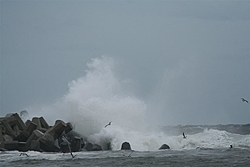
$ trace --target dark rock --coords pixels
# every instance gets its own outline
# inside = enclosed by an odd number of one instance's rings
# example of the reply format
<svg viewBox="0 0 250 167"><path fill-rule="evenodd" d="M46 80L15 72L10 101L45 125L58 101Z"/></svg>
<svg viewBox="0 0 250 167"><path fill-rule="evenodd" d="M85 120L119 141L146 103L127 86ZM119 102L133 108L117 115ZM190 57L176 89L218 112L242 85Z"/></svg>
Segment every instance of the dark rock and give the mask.
<svg viewBox="0 0 250 167"><path fill-rule="evenodd" d="M36 151L41 151L40 144L41 143L37 140L34 140L30 141L28 148L29 146L29 150Z"/></svg>
<svg viewBox="0 0 250 167"><path fill-rule="evenodd" d="M1 118L0 119L0 125L2 130L1 130L3 134L7 134L14 138L18 136L22 130L23 131L25 129L25 125L17 113L13 114L7 114L5 117Z"/></svg>
<svg viewBox="0 0 250 167"><path fill-rule="evenodd" d="M60 151L60 148L58 140L64 131L66 126L64 122L60 120L58 120L53 127L49 128L45 133L43 133L39 130L34 130L32 134L28 140L27 141L27 142L31 149L40 149L44 151L51 152L56 152ZM42 117L40 118L34 118L33 117L32 122L35 122L40 128L44 129L48 127L46 122ZM33 142L33 146L31 146L31 141L37 140L39 141L39 145L37 142ZM43 122L42 124L40 123Z"/></svg>
<svg viewBox="0 0 250 167"><path fill-rule="evenodd" d="M36 141L44 135L44 133L38 130L34 130L30 136L27 141L27 145L30 146L30 144L32 141Z"/></svg>
<svg viewBox="0 0 250 167"><path fill-rule="evenodd" d="M82 137L81 140L81 148L84 148L85 144L85 143Z"/></svg>
<svg viewBox="0 0 250 167"><path fill-rule="evenodd" d="M67 124L66 122L65 132L66 134L70 132L72 129L73 131L73 127L71 123L69 121Z"/></svg>
<svg viewBox="0 0 250 167"><path fill-rule="evenodd" d="M0 117L0 130L1 134L5 134L6 133L6 129L4 124L1 119Z"/></svg>
<svg viewBox="0 0 250 167"><path fill-rule="evenodd" d="M43 122L43 120L46 121L42 118L44 117L37 118L39 117L33 117L32 120L32 122L36 124L37 125L37 129L44 133L49 129L45 128L43 127L47 127L46 124L46 122Z"/></svg>
<svg viewBox="0 0 250 167"><path fill-rule="evenodd" d="M43 138L50 142L55 142L55 138L51 135L47 133L45 133L42 138Z"/></svg>
<svg viewBox="0 0 250 167"><path fill-rule="evenodd" d="M81 138L79 137L74 137L74 138L71 142L71 150L72 152L76 152L81 150Z"/></svg>
<svg viewBox="0 0 250 167"><path fill-rule="evenodd" d="M66 125L63 121L59 120L57 120L54 126L47 130L46 133L47 134L51 135L51 137L52 135L54 139L58 139L59 136L61 136L66 127Z"/></svg>
<svg viewBox="0 0 250 167"><path fill-rule="evenodd" d="M18 151L20 151L25 152L29 150L28 146L27 146L26 142L19 142L18 145Z"/></svg>
<svg viewBox="0 0 250 167"><path fill-rule="evenodd" d="M6 134L4 134L3 137L3 141L13 141L13 138L10 136Z"/></svg>
<svg viewBox="0 0 250 167"><path fill-rule="evenodd" d="M75 137L77 137L81 139L81 148L84 148L85 146L85 142L82 136L83 135L81 135L73 130L72 130L66 134L67 139L71 142L72 141L73 141Z"/></svg>
<svg viewBox="0 0 250 167"><path fill-rule="evenodd" d="M122 142L121 150L131 150L131 148L130 143L126 142L124 142L123 144Z"/></svg>
<svg viewBox="0 0 250 167"><path fill-rule="evenodd" d="M40 147L43 151L50 152L58 152L60 151L60 147L58 145L57 140L53 141L52 142L50 137L52 136L44 136L39 139L40 143Z"/></svg>
<svg viewBox="0 0 250 167"><path fill-rule="evenodd" d="M101 146L97 144L93 144L93 149L91 150L95 151L99 151L103 150Z"/></svg>
<svg viewBox="0 0 250 167"><path fill-rule="evenodd" d="M18 141L21 142L26 142L30 135L29 133L25 131L21 131L19 135L15 138L13 139Z"/></svg>
<svg viewBox="0 0 250 167"><path fill-rule="evenodd" d="M6 151L8 150L2 147L0 147L0 151Z"/></svg>
<svg viewBox="0 0 250 167"><path fill-rule="evenodd" d="M36 124L37 125L37 129L38 129L42 128L40 120L38 117L33 117L32 120L32 122ZM26 122L27 122L27 121L26 120Z"/></svg>
<svg viewBox="0 0 250 167"><path fill-rule="evenodd" d="M0 148L3 147L3 143L4 139L2 134L1 127L0 128Z"/></svg>
<svg viewBox="0 0 250 167"><path fill-rule="evenodd" d="M162 149L170 149L170 148L167 144L163 144L159 149L161 150Z"/></svg>
<svg viewBox="0 0 250 167"><path fill-rule="evenodd" d="M56 152L60 151L60 147L58 143L58 139L62 134L63 133L66 126L64 122L60 120L58 120L53 127L52 127L45 132L43 136L39 138L40 146L41 149L48 152Z"/></svg>
<svg viewBox="0 0 250 167"><path fill-rule="evenodd" d="M64 141L62 142L61 142L60 146L61 150L63 153L67 153L71 151L70 148L70 143L69 143L65 141Z"/></svg>
<svg viewBox="0 0 250 167"><path fill-rule="evenodd" d="M83 147L87 149L85 150L92 151L93 149L93 145L90 143L86 146L82 136L76 132L73 131L73 126L69 121L66 125L62 120L57 120L54 126L49 126L45 119L42 117L38 118L33 116L32 121L28 120L24 124L22 120L17 113L12 114L8 114L4 117L0 118L0 148L4 150L14 150L25 151L32 150L36 151L59 152L59 151L66 152L70 152L72 155L72 152L80 151ZM94 144L94 150L102 150L101 146ZM20 112L20 115L23 117L28 114L26 110Z"/></svg>
<svg viewBox="0 0 250 167"><path fill-rule="evenodd" d="M46 121L43 117L40 117L39 119L41 124L41 128L47 129L51 128L50 127Z"/></svg>
<svg viewBox="0 0 250 167"><path fill-rule="evenodd" d="M93 144L89 143L87 143L84 148L84 149L88 151L92 151L93 149Z"/></svg>
<svg viewBox="0 0 250 167"><path fill-rule="evenodd" d="M25 128L25 124L24 123L17 113L10 115L10 117L14 117L15 121L15 123L20 131L23 131Z"/></svg>
<svg viewBox="0 0 250 167"><path fill-rule="evenodd" d="M26 126L25 131L29 133L31 135L33 131L37 129L37 124L29 120L27 120L25 124L26 124Z"/></svg>
<svg viewBox="0 0 250 167"><path fill-rule="evenodd" d="M69 138L70 141L74 139L74 137L78 137L83 138L82 135L77 132L73 130L72 130L66 134L67 138Z"/></svg>
<svg viewBox="0 0 250 167"><path fill-rule="evenodd" d="M4 141L4 148L10 151L18 150L19 146L19 142L17 141Z"/></svg>

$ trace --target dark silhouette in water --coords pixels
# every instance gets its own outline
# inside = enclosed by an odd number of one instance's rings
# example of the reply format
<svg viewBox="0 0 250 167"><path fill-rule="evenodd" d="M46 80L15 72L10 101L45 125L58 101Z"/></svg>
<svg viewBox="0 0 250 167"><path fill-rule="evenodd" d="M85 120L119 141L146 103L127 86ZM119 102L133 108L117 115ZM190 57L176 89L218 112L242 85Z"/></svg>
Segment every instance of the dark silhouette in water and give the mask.
<svg viewBox="0 0 250 167"><path fill-rule="evenodd" d="M250 103L247 101L249 100L247 100L243 98L241 98L242 102Z"/></svg>
<svg viewBox="0 0 250 167"><path fill-rule="evenodd" d="M129 142L123 142L121 148L121 150L131 150L131 147Z"/></svg>
<svg viewBox="0 0 250 167"><path fill-rule="evenodd" d="M106 126L105 124L105 128L110 125L111 125L111 122L109 122Z"/></svg>
<svg viewBox="0 0 250 167"><path fill-rule="evenodd" d="M231 146L230 144L230 148L233 148L232 144Z"/></svg>
<svg viewBox="0 0 250 167"><path fill-rule="evenodd" d="M160 150L170 149L170 148L167 144L163 144L159 149Z"/></svg>
<svg viewBox="0 0 250 167"><path fill-rule="evenodd" d="M183 131L183 136L184 140L186 137Z"/></svg>

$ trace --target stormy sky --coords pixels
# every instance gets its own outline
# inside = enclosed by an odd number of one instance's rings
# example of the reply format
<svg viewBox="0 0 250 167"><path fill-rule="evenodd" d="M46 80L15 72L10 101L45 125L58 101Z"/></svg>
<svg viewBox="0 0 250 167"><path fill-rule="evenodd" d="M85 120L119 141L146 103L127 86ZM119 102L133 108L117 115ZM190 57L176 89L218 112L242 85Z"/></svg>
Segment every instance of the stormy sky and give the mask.
<svg viewBox="0 0 250 167"><path fill-rule="evenodd" d="M53 104L59 98L63 97L68 91L68 85L71 81L84 76L87 65L94 58L99 58L103 55L110 57L116 61L118 65L115 70L117 77L122 80L130 80L129 90L147 105L147 122L161 125L198 124L244 124L250 122L250 104L242 102L240 98L243 97L250 100L250 1L135 1L131 0L123 1L10 1L1 0L1 73L0 116L13 112L18 112L32 105L46 105Z"/></svg>

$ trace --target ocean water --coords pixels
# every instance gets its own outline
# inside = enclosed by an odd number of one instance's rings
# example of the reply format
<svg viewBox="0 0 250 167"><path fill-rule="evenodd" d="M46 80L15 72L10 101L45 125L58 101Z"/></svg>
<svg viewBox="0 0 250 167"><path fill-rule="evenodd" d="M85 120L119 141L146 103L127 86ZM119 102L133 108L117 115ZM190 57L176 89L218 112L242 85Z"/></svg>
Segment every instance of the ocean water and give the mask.
<svg viewBox="0 0 250 167"><path fill-rule="evenodd" d="M87 166L136 166L140 167L151 166L184 166L189 167L198 166L240 166L245 167L250 166L250 135L249 131L250 125L224 125L223 128L228 128L231 130L237 130L242 133L246 130L244 134L231 133L224 130L219 130L222 125L212 126L212 130L210 126L185 126L161 127L161 132L157 131L163 136L157 138L161 138L170 146L171 150L157 150L161 146L159 142L156 144L157 148L150 150L139 151L133 148L141 148L141 143L130 143L133 150L117 150L95 151L84 151L72 153L76 155L73 159L69 153L45 153L30 151L25 153L29 156L23 155L20 156L21 152L15 151L2 151L0 154L0 166L17 166L27 167L32 166L70 167ZM178 135L173 134L185 130L189 129L186 134L187 138L183 139L182 134ZM146 140L151 141L153 137L145 136L144 144L148 149L148 143L145 142ZM171 131L172 135L166 135ZM233 148L229 147L233 144Z"/></svg>
<svg viewBox="0 0 250 167"><path fill-rule="evenodd" d="M208 126L204 125L166 126L157 126L147 125L145 121L147 113L154 112L147 109L147 104L132 93L129 88L130 80L123 80L115 74L115 63L113 59L106 57L102 57L87 64L88 68L83 76L69 83L69 90L64 96L51 105L41 106L31 106L25 109L30 113L21 119L25 121L35 116L43 116L50 125L54 124L55 120L60 119L73 124L74 130L82 135L86 141L102 146L104 150L109 142L112 150L93 152L84 151L72 153L77 156L73 159L70 154L37 152L30 151L26 152L27 156L17 151L0 151L0 167L7 166L20 166L24 167L35 166L66 166L70 167L87 166L188 166L240 166L245 167L250 166L250 124L242 125L212 125ZM128 151L121 150L121 146L123 142L129 142L131 146L132 150ZM158 150L164 144L169 144L170 150ZM182 135L184 131L187 137L184 139ZM104 126L111 121L111 126ZM231 144L234 148L229 148Z"/></svg>

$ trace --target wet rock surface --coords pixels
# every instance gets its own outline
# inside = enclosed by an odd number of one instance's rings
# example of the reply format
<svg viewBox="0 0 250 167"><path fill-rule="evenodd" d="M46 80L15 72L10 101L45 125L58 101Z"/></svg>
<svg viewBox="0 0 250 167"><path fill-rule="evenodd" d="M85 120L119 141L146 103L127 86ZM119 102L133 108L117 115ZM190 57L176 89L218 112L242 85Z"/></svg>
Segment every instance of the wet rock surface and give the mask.
<svg viewBox="0 0 250 167"><path fill-rule="evenodd" d="M6 150L10 151L15 150L22 151L22 152L31 150L35 151L48 152L64 152L62 153L70 152L74 152L81 151L85 145L84 139L77 133L73 131L73 127L70 122L66 123L61 120L56 120L54 125L50 126L43 117L33 117L32 120L28 120L24 123L17 112L12 114L8 114L4 117L0 117L0 150ZM23 112L20 114L27 114L27 111ZM101 149L96 147L95 149Z"/></svg>
<svg viewBox="0 0 250 167"><path fill-rule="evenodd" d="M16 113L8 114L4 117L0 117L0 151L13 151L15 150L23 152L29 151L54 152L71 153L72 157L75 157L71 152L76 152L84 150L87 151L91 151L112 150L110 141L107 141L107 143L103 143L100 145L97 143L92 143L88 141L80 134L73 130L73 126L70 122L66 123L61 120L56 120L54 125L50 126L43 117L34 117L30 120L28 120L24 123L25 122L19 117L23 115L28 115L28 112L25 110L20 113L20 116ZM121 150L131 150L131 146L129 142L123 142L121 146ZM160 149L170 149L169 145L163 144Z"/></svg>
<svg viewBox="0 0 250 167"><path fill-rule="evenodd" d="M158 149L162 150L166 149L170 149L169 145L165 144L164 144Z"/></svg>
<svg viewBox="0 0 250 167"><path fill-rule="evenodd" d="M123 142L121 148L121 150L131 150L131 147L129 142Z"/></svg>

